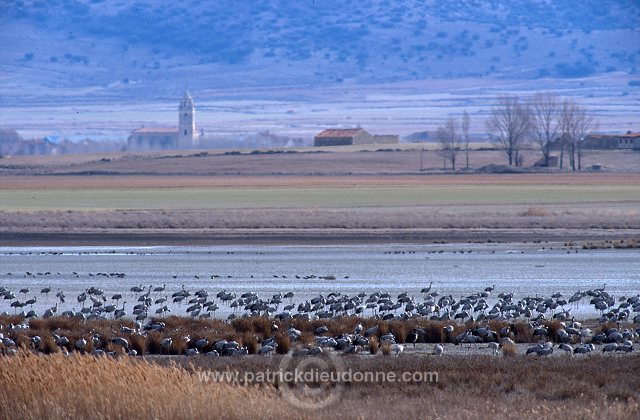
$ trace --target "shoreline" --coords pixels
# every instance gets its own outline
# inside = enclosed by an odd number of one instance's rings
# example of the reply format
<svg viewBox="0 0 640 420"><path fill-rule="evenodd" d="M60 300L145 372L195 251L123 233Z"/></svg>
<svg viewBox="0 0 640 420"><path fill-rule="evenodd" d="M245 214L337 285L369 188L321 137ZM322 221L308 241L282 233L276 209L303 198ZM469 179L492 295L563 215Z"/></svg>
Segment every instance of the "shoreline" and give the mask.
<svg viewBox="0 0 640 420"><path fill-rule="evenodd" d="M180 245L234 245L241 244L264 245L319 245L342 244L427 243L441 244L451 243L579 243L599 241L639 240L640 232L635 229L602 229L596 230L574 229L450 229L439 229L175 229L167 230L129 229L90 229L79 231L36 231L8 230L0 231L0 246L54 246L97 245L123 246Z"/></svg>

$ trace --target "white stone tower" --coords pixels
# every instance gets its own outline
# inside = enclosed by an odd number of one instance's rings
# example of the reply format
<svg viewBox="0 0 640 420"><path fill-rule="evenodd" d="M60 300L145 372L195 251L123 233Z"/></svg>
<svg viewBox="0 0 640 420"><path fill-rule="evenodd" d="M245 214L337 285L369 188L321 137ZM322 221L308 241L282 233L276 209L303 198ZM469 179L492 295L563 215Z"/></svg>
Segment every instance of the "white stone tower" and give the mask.
<svg viewBox="0 0 640 420"><path fill-rule="evenodd" d="M195 122L195 110L192 98L189 92L186 90L184 96L180 103L179 110L178 142L178 149L190 149L198 146L197 141Z"/></svg>

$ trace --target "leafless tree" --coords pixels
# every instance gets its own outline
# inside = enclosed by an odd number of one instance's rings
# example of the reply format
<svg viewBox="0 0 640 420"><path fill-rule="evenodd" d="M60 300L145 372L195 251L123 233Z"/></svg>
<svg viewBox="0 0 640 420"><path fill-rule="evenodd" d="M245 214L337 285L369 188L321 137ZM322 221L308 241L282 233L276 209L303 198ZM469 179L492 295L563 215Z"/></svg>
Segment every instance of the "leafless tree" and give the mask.
<svg viewBox="0 0 640 420"><path fill-rule="evenodd" d="M514 96L501 96L498 100L498 105L491 110L491 115L486 122L486 128L490 136L499 146L507 158L509 165L519 166L521 163L521 150L524 144L530 136L531 128L531 112L525 104L521 104L518 97Z"/></svg>
<svg viewBox="0 0 640 420"><path fill-rule="evenodd" d="M592 116L588 115L586 109L582 109L579 116L574 134L577 140L576 147L578 170L582 170L582 161L584 140L588 133L596 129L596 124Z"/></svg>
<svg viewBox="0 0 640 420"><path fill-rule="evenodd" d="M560 124L563 140L568 146L569 157L572 170L581 170L582 148L585 136L595 127L593 118L587 112L586 108L578 104L572 99L565 99L562 104Z"/></svg>
<svg viewBox="0 0 640 420"><path fill-rule="evenodd" d="M564 155L566 150L569 143L571 143L570 137L571 127L573 123L573 118L574 112L575 102L571 100L565 98L562 102L560 118L559 122L561 135L560 140L560 168L564 168Z"/></svg>
<svg viewBox="0 0 640 420"><path fill-rule="evenodd" d="M465 146L466 164L466 168L469 168L469 145L470 139L469 134L470 122L470 118L468 112L464 109L462 120L462 127L461 125L463 139Z"/></svg>
<svg viewBox="0 0 640 420"><path fill-rule="evenodd" d="M460 136L457 131L455 120L453 118L449 118L444 125L439 127L437 132L438 140L440 143L441 147L439 151L440 155L445 159L445 163L448 161L451 165L452 169L456 170L456 156L458 151L460 140Z"/></svg>
<svg viewBox="0 0 640 420"><path fill-rule="evenodd" d="M548 92L535 94L530 103L532 132L535 142L538 146L543 156L544 162L544 166L549 167L550 147L552 142L558 139L559 125L560 127L559 116L560 106L559 101L554 94Z"/></svg>

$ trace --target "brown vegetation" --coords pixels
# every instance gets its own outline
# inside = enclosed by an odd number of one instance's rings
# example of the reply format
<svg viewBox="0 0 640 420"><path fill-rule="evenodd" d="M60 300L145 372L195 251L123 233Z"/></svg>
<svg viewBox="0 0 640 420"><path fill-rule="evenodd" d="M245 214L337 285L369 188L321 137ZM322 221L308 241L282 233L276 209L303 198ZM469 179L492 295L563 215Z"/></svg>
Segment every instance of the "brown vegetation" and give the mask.
<svg viewBox="0 0 640 420"><path fill-rule="evenodd" d="M369 338L369 352L374 355L378 352L380 344L379 345L379 341L376 336Z"/></svg>
<svg viewBox="0 0 640 420"><path fill-rule="evenodd" d="M289 336L285 333L280 333L275 335L275 341L277 345L276 350L279 354L286 354L290 351L291 347L291 341Z"/></svg>
<svg viewBox="0 0 640 420"><path fill-rule="evenodd" d="M26 330L5 332L5 336L14 340L19 348L28 349L33 348L29 338L38 335L43 341L34 349L46 354L55 353L61 350L51 339L52 334L69 338L69 343L63 346L67 352L77 351L73 345L82 337L88 342L83 352L91 352L94 348L92 337L98 336L97 348L123 353L126 349L110 344L113 337L125 337L129 342L129 349L135 349L138 355L182 355L190 348L194 348L197 340L206 338L209 344L200 349L203 353L212 350L215 342L220 340L237 341L241 346L245 346L250 354L255 354L263 340L273 337L278 345L276 349L279 354L285 354L295 347L315 344L315 330L321 326L327 326L329 335L352 334L359 323L366 330L377 325L378 329L373 336L371 352L376 353L380 337L390 333L394 335L397 343L405 343L410 332L415 329L418 333L417 343L452 343L455 336L465 331L486 324L470 322L462 324L421 319L413 319L405 321L393 320L388 321L352 316L338 319L309 321L295 319L288 322L274 321L268 318L256 317L236 319L230 323L219 319L194 319L187 317L172 316L155 320L165 324L163 331L144 331L130 334L121 332L122 327L135 328L132 320L102 320L86 321L65 317L35 318L28 321L30 328ZM501 339L500 330L508 326L511 332L507 335L518 343L529 343L533 341L533 330L526 322L512 322L490 321L487 326L498 333L497 339ZM558 321L544 321L545 326L549 329L549 340L557 342L557 330L562 327ZM0 327L25 322L22 318L15 316L0 317ZM293 342L287 332L290 326L300 331L302 335ZM172 344L168 348L161 346L164 338L172 338ZM443 328L451 324L455 330L450 334L446 334ZM275 323L278 328L274 334L271 327ZM385 346L380 343L380 349L385 352Z"/></svg>
<svg viewBox="0 0 640 420"><path fill-rule="evenodd" d="M288 413L287 407L279 408L274 390L235 387L227 384L202 384L197 377L182 369L126 359L101 358L74 356L36 356L24 354L19 356L4 358L0 364L0 418L40 419L77 418L215 418L217 413L223 413L226 418L239 418L245 416L260 418L266 416L261 407L268 406L271 414L266 417L277 418L279 413Z"/></svg>
<svg viewBox="0 0 640 420"><path fill-rule="evenodd" d="M631 249L640 248L640 240L633 238L627 240L623 239L615 240L608 240L597 242L586 241L581 248L586 249Z"/></svg>
<svg viewBox="0 0 640 420"><path fill-rule="evenodd" d="M516 346L508 342L501 345L501 348L503 356L508 357L513 357L517 355L517 350Z"/></svg>
<svg viewBox="0 0 640 420"><path fill-rule="evenodd" d="M280 392L278 383L233 385L221 382L202 382L197 372L252 372L277 371L282 356L229 358L157 358L150 362L138 359L79 356L36 356L24 353L18 356L2 358L0 365L0 418L130 418L276 418L281 419L330 417L361 418L413 418L418 417L463 418L478 415L505 418L556 418L560 417L629 419L637 417L640 412L639 389L640 379L635 373L639 355L622 358L535 358L520 356L499 359L491 356L431 357L341 356L345 368L355 372L392 372L399 378L406 372L437 372L437 381L345 382L335 403L321 409L303 410L290 405Z"/></svg>
<svg viewBox="0 0 640 420"><path fill-rule="evenodd" d="M430 205L412 208L366 208L344 209L340 208L310 209L252 209L168 210L113 210L94 212L71 210L65 211L12 212L0 210L0 219L4 231L11 230L33 232L64 232L72 225L75 231L85 232L108 231L112 233L123 232L135 237L135 233L165 232L178 234L185 230L191 230L194 236L207 231L218 232L231 229L258 230L276 229L283 232L287 229L347 229L351 231L366 229L370 230L391 229L436 229L445 227L451 229L520 229L524 231L537 228L556 229L640 229L640 211L631 209L632 205L614 205L610 204L590 204L587 209L565 204L552 205L550 209L532 209L525 205L492 205L488 204L469 206Z"/></svg>
<svg viewBox="0 0 640 420"><path fill-rule="evenodd" d="M523 214L523 216L528 217L546 217L551 215L551 214L548 209L536 207L529 207Z"/></svg>

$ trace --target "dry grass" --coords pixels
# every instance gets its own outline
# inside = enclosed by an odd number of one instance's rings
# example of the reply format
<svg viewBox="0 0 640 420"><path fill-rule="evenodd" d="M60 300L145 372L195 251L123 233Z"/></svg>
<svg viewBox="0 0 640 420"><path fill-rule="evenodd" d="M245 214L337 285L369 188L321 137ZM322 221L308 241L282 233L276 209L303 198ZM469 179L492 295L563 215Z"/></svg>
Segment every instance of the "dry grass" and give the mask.
<svg viewBox="0 0 640 420"><path fill-rule="evenodd" d="M258 342L257 337L254 335L248 334L244 334L241 339L242 340L238 343L242 346L246 347L248 352L248 354L252 355L257 353L260 346Z"/></svg>
<svg viewBox="0 0 640 420"><path fill-rule="evenodd" d="M555 320L557 321L546 322L545 324L548 328L549 333L549 337L552 341L557 342L558 342L558 337L557 333L559 330L564 328L559 321Z"/></svg>
<svg viewBox="0 0 640 420"><path fill-rule="evenodd" d="M405 343L408 332L407 327L408 323L401 321L392 321L387 324L389 326L389 330L395 337L395 341L398 343Z"/></svg>
<svg viewBox="0 0 640 420"><path fill-rule="evenodd" d="M529 207L522 215L526 217L546 217L551 215L552 214L549 210L545 208L535 207Z"/></svg>
<svg viewBox="0 0 640 420"><path fill-rule="evenodd" d="M43 419L70 418L215 418L222 412L226 418L238 418L243 416L276 418L280 414L287 414L287 407L278 407L275 389L241 388L225 384L202 384L197 377L182 369L127 359L97 358L90 357L36 356L26 354L16 357L3 358L0 367L0 418ZM270 408L265 414L264 407Z"/></svg>
<svg viewBox="0 0 640 420"><path fill-rule="evenodd" d="M503 356L508 357L513 357L517 355L517 350L516 346L510 343L503 343L501 347L502 352Z"/></svg>
<svg viewBox="0 0 640 420"><path fill-rule="evenodd" d="M589 241L585 242L582 246L583 249L633 249L640 248L640 240L633 238L627 240L623 239L615 240L608 240L597 242L593 242Z"/></svg>
<svg viewBox="0 0 640 420"><path fill-rule="evenodd" d="M231 325L236 332L243 333L249 333L257 335L263 337L267 336L271 334L271 328L273 324L273 320L266 318L257 318L239 318L232 321ZM223 328L224 326L218 324L218 328Z"/></svg>
<svg viewBox="0 0 640 420"><path fill-rule="evenodd" d="M552 217L531 214L527 206L518 204L503 205L491 204L458 205L432 204L412 208L394 207L315 208L213 209L185 210L133 210L59 211L43 210L23 212L19 211L0 211L0 218L3 230L38 232L64 231L71 227L81 232L90 232L95 230L127 233L163 231L168 232L178 232L183 229L200 230L249 229L372 229L421 229L456 228L495 229L502 228L517 229L550 228L587 229L640 229L640 213L637 209L637 202L623 203L589 203L587 207L578 208L574 205L561 204L550 205ZM615 245L617 247L634 247L625 243ZM615 247L614 244L601 244L600 247Z"/></svg>
<svg viewBox="0 0 640 420"><path fill-rule="evenodd" d="M379 341L376 336L369 338L369 352L374 355L377 354L378 351L380 346Z"/></svg>
<svg viewBox="0 0 640 420"><path fill-rule="evenodd" d="M291 345L291 340L288 334L284 333L279 333L275 335L275 341L277 345L276 350L278 354L288 354L291 349L292 343Z"/></svg>
<svg viewBox="0 0 640 420"><path fill-rule="evenodd" d="M503 358L490 356L384 357L384 353L377 356L342 356L344 368L359 372L394 372L398 378L405 372L438 372L438 381L433 383L417 382L397 382L347 383L340 402L321 411L299 412L299 416L323 417L340 416L350 418L412 418L425 416L443 418L464 418L477 416L481 408L483 417L490 415L500 418L520 418L525 417L548 418L566 417L568 413L579 418L600 418L605 411L608 418L624 419L637 417L640 412L640 395L636 392L640 384L640 377L633 371L640 359L640 354L622 358L581 358L528 358L523 355ZM183 360L183 366L195 370L218 370L263 371L277 367L280 359L277 355L272 358L252 359L245 358L233 360L233 366L221 359L200 358L189 367Z"/></svg>
<svg viewBox="0 0 640 420"><path fill-rule="evenodd" d="M584 243L595 238L599 240L611 239L611 243L599 247L637 247L640 224L639 201L592 203L577 206L573 204L555 204L547 206L554 217L522 217L529 207L525 204L480 204L452 205L438 204L408 207L386 206L342 208L297 208L166 210L35 211L0 212L0 244L63 245L69 241L79 241L88 244L142 244L195 243L244 242L251 239L264 242L274 237L284 243L302 240L332 240L342 242L346 239L397 241L485 241L489 238L501 241L541 240L563 242L568 238Z"/></svg>
<svg viewBox="0 0 640 420"><path fill-rule="evenodd" d="M517 322L512 325L512 329L514 336L514 341L519 342L531 342L533 337L533 331L526 322Z"/></svg>
<svg viewBox="0 0 640 420"><path fill-rule="evenodd" d="M416 417L465 418L478 415L511 418L534 417L544 419L570 416L587 419L602 418L603 412L610 419L636 418L640 412L639 397L640 378L635 372L640 355L617 358L535 358L520 356L497 358L490 356L393 357L341 355L345 368L357 372L393 372L398 378L405 372L437 372L437 382L347 382L337 402L320 410L301 410L290 405L279 393L279 383L235 385L199 382L198 371L234 372L261 372L277 370L282 356L227 358L154 358L152 363L140 359L79 356L40 356L24 353L14 357L0 359L0 418L43 419L66 418L164 418L319 418L341 416L347 418L412 418Z"/></svg>

